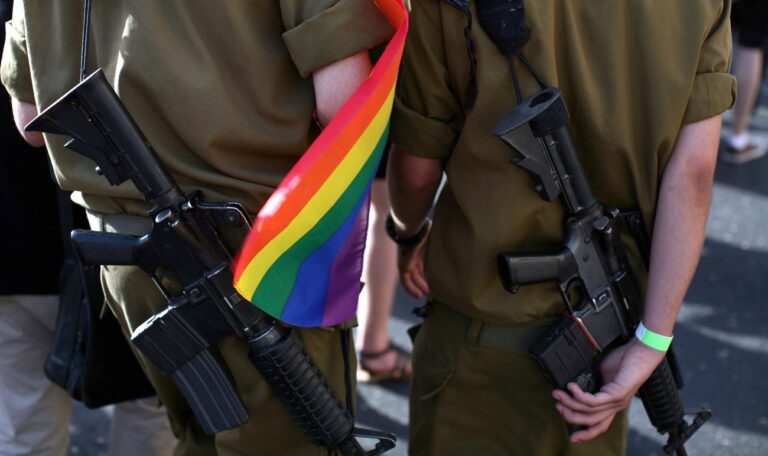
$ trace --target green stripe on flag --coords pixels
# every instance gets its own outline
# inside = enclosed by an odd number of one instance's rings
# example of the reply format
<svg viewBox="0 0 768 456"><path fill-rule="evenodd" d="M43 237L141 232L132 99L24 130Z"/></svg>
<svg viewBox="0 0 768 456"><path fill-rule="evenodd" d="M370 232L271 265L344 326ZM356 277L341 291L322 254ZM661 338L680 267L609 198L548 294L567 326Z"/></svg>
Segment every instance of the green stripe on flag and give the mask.
<svg viewBox="0 0 768 456"><path fill-rule="evenodd" d="M257 303L261 309L274 316L280 316L293 289L300 267L306 258L328 241L344 222L355 207L367 188L379 162L388 137L388 124L381 139L359 173L340 197L329 210L310 231L290 247L267 271L251 298L252 302Z"/></svg>

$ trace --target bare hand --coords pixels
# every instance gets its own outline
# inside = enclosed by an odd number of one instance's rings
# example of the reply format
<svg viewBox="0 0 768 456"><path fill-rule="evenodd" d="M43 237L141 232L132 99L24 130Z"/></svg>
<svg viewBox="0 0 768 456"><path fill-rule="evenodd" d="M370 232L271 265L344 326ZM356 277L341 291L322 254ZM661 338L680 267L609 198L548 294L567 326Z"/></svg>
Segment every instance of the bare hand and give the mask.
<svg viewBox="0 0 768 456"><path fill-rule="evenodd" d="M412 296L417 299L425 299L429 293L429 287L426 280L424 270L424 258L427 242L431 228L431 222L427 220L427 234L418 245L411 247L399 247L398 254L398 266L401 283L406 291Z"/></svg>
<svg viewBox="0 0 768 456"><path fill-rule="evenodd" d="M571 442L577 442L591 440L607 430L616 414L628 407L632 398L664 358L665 353L648 347L633 338L630 342L611 351L599 366L605 383L599 391L594 394L586 393L575 383L569 383L567 387L570 393L556 389L552 394L556 401L556 408L567 422L587 427L571 435Z"/></svg>

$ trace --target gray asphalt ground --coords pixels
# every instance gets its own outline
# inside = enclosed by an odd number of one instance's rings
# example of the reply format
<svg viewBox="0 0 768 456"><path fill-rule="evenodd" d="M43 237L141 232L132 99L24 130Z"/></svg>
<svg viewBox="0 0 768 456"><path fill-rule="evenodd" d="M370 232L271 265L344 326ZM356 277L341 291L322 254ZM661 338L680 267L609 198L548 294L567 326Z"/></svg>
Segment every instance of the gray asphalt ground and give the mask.
<svg viewBox="0 0 768 456"><path fill-rule="evenodd" d="M744 165L718 164L712 207L707 230L707 238L700 264L682 309L676 329L676 347L686 383L681 395L686 407L692 410L702 406L713 410L713 417L687 444L688 454L707 456L755 456L768 454L768 310L765 297L768 289L768 157ZM396 383L384 383L376 385L359 385L359 424L394 432L399 439L397 448L389 455L405 455L407 451L408 386ZM107 449L110 409L89 410L77 405L70 428L72 432L70 455L103 455ZM627 451L628 455L660 455L663 439L651 426L638 400L632 403L630 414L631 429ZM393 339L402 346L411 347L405 331L418 320L410 312L417 304L400 290L390 328ZM753 133L768 140L768 104L764 98L754 121Z"/></svg>

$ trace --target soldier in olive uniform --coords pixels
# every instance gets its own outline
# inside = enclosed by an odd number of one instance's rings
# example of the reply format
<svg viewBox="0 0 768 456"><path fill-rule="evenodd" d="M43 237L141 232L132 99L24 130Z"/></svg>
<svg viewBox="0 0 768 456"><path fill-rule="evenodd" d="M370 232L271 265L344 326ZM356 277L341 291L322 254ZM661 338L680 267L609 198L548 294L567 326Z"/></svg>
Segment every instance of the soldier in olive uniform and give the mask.
<svg viewBox="0 0 768 456"><path fill-rule="evenodd" d="M185 191L201 190L205 201L234 201L243 204L253 216L319 132L318 123L326 123L371 69L367 50L385 41L393 30L370 0L289 0L277 2L231 2L185 1L143 2L94 0L91 12L89 70L101 67L165 165ZM83 1L17 0L8 32L2 64L2 81L14 99L15 113L20 127L78 82L83 12ZM219 344L251 418L246 425L206 437L173 382L147 364L147 372L169 412L174 430L180 440L178 454L325 454L323 450L312 445L271 392L248 358L246 344L228 337ZM148 231L147 206L131 184L114 187L94 172L94 163L62 147L66 137L45 136L59 186L74 191L73 200L87 208L93 228L138 235ZM152 283L137 267L104 267L102 275L107 301L128 334L166 304ZM338 330L330 329L297 330L305 346L340 397L344 397L344 370ZM42 139L26 133L31 142Z"/></svg>
<svg viewBox="0 0 768 456"><path fill-rule="evenodd" d="M566 209L560 200L547 203L533 189L534 181L527 171L509 162L515 152L492 134L494 128L517 104L509 63L478 24L474 2L468 2L474 19L471 31L476 68L474 73L464 31L469 21L457 1L415 0L393 115L389 172L394 236L403 243L427 230L430 234L415 247L401 248L400 271L404 286L414 297L427 297L430 303L423 326L415 338L410 441L412 454L614 455L623 453L627 431L626 408L634 394L665 354L636 340L614 350L603 362L604 386L595 396L578 390L554 391L527 352L533 340L565 310L555 283L525 285L514 295L502 289L495 262L498 252L550 251L562 247ZM521 51L547 85L561 88L570 116L570 130L598 200L615 207L639 209L653 235L650 270L642 319L649 331L671 337L676 316L700 255L710 199L722 113L732 105L736 83L730 74L730 0L655 2L603 0L539 0L524 3L531 38ZM514 59L524 98L541 89L531 74ZM426 219L444 172L447 179L436 205L431 230ZM476 84L476 101L469 109L466 96L469 84ZM587 427L569 437L564 420Z"/></svg>

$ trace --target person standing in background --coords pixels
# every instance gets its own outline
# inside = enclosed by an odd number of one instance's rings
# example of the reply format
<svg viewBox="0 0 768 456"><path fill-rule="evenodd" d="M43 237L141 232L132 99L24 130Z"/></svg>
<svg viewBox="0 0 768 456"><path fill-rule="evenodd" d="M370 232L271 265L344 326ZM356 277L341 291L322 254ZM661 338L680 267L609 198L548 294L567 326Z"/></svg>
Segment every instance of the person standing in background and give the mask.
<svg viewBox="0 0 768 456"><path fill-rule="evenodd" d="M0 266L0 455L9 456L36 454L53 456L69 454L70 422L73 401L66 391L50 382L43 372L43 365L51 346L59 303L58 291L59 273L64 257L58 213L57 190L48 165L48 160L41 142L26 143L15 128L9 95L3 89L0 104L0 214L2 238L6 241ZM157 407L157 397L114 404L108 440L107 456L171 456L176 441L169 426L164 409ZM0 22L4 23L11 18L12 0L0 0ZM0 30L0 42L4 41L5 27Z"/></svg>
<svg viewBox="0 0 768 456"><path fill-rule="evenodd" d="M63 260L63 252L57 214L56 187L50 176L45 153L25 143L15 129L8 94L3 90L0 99L0 222L0 230L4 242L2 260L0 264L0 454L11 456L29 454L67 455L68 451L71 400L64 390L52 384L43 374L43 364L51 344L58 307L58 276ZM0 13L3 23L10 18L12 1L2 0L0 4ZM5 36L4 26L0 31L0 38Z"/></svg>
<svg viewBox="0 0 768 456"><path fill-rule="evenodd" d="M766 46L768 46L768 2L761 0L736 0L733 5L732 20L736 44L734 48L734 60L732 72L736 78L738 87L736 101L734 106L731 131L724 136L724 147L720 158L725 162L736 164L742 164L762 157L768 150L768 142L749 133L750 125L763 81L765 63L764 58Z"/></svg>
<svg viewBox="0 0 768 456"><path fill-rule="evenodd" d="M361 293L358 311L359 326L356 340L359 356L357 379L362 382L373 383L389 380L410 381L412 370L409 352L394 344L389 335L389 322L393 311L397 281L397 246L386 234L386 220L390 209L390 205L385 174L388 154L385 153L371 188L371 205L369 213L368 232L364 261L363 276L364 286Z"/></svg>

